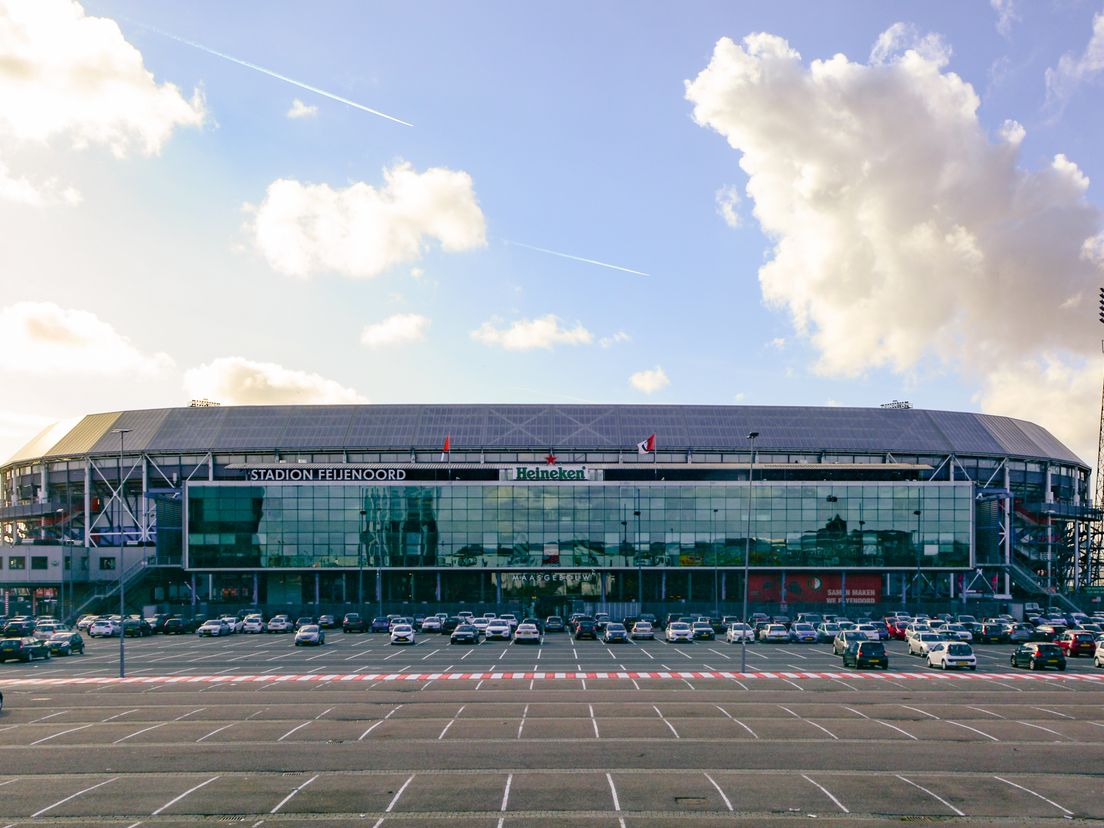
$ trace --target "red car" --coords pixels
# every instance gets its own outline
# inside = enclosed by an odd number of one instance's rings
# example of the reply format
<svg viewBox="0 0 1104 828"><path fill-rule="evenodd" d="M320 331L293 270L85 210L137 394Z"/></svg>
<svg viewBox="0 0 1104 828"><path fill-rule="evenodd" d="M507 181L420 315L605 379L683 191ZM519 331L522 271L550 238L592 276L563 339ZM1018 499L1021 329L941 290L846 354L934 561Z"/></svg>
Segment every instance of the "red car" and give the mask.
<svg viewBox="0 0 1104 828"><path fill-rule="evenodd" d="M1090 631L1067 630L1060 635L1055 641L1066 656L1070 658L1082 655L1093 656L1096 648L1094 635Z"/></svg>
<svg viewBox="0 0 1104 828"><path fill-rule="evenodd" d="M896 640L906 640L906 628L910 622L901 621L897 621L891 624L888 624L889 638Z"/></svg>

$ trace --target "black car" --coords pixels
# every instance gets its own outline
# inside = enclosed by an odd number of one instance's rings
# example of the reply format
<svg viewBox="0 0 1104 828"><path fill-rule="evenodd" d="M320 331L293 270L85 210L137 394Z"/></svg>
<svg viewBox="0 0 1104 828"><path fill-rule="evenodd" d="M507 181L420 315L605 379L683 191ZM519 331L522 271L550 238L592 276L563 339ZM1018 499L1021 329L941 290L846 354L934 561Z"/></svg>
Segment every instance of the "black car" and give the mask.
<svg viewBox="0 0 1104 828"><path fill-rule="evenodd" d="M463 619L457 616L451 616L441 620L440 634L445 635L450 635L463 623Z"/></svg>
<svg viewBox="0 0 1104 828"><path fill-rule="evenodd" d="M342 623L342 628L343 632L348 633L354 632L361 633L365 633L367 626L365 621L361 614L355 613L347 613L344 617Z"/></svg>
<svg viewBox="0 0 1104 828"><path fill-rule="evenodd" d="M317 621L312 617L304 616L296 619L294 623L294 631L298 631L302 626L315 625Z"/></svg>
<svg viewBox="0 0 1104 828"><path fill-rule="evenodd" d="M692 624L692 638L695 640L715 640L716 634L712 625L706 622L696 622Z"/></svg>
<svg viewBox="0 0 1104 828"><path fill-rule="evenodd" d="M467 624L463 624L456 627L450 635L450 644L479 644L479 632L473 625Z"/></svg>
<svg viewBox="0 0 1104 828"><path fill-rule="evenodd" d="M66 631L52 634L49 639L46 639L51 655L66 655L79 654L83 655L85 647L83 638L79 632L74 631L70 632Z"/></svg>
<svg viewBox="0 0 1104 828"><path fill-rule="evenodd" d="M1007 629L1002 624L988 623L982 623L976 631L972 631L974 643L984 644L1005 643L1008 639Z"/></svg>
<svg viewBox="0 0 1104 828"><path fill-rule="evenodd" d="M374 633L388 633L390 630L390 619L385 616L379 616L374 618L373 618L369 626L369 632Z"/></svg>
<svg viewBox="0 0 1104 828"><path fill-rule="evenodd" d="M317 624L322 629L334 629L336 625L334 615L325 614L319 616Z"/></svg>
<svg viewBox="0 0 1104 828"><path fill-rule="evenodd" d="M550 616L545 619L544 626L544 633L562 633L565 629L565 625L561 616Z"/></svg>
<svg viewBox="0 0 1104 828"><path fill-rule="evenodd" d="M0 662L11 660L17 660L25 662L29 662L35 658L49 660L51 656L49 647L45 641L26 636L18 638L7 638L0 640Z"/></svg>
<svg viewBox="0 0 1104 828"><path fill-rule="evenodd" d="M538 619L534 617L524 617L518 624L530 624L536 627L538 631L543 633L544 629L544 624Z"/></svg>
<svg viewBox="0 0 1104 828"><path fill-rule="evenodd" d="M160 632L166 635L173 635L188 634L187 626L183 620L177 617L172 617L164 620L161 625Z"/></svg>
<svg viewBox="0 0 1104 828"><path fill-rule="evenodd" d="M585 618L576 621L574 632L575 641L584 639L597 640L598 634L596 624L593 619Z"/></svg>
<svg viewBox="0 0 1104 828"><path fill-rule="evenodd" d="M867 641L851 641L842 655L842 662L845 667L851 666L859 669L866 667L888 669L888 659L884 646L881 642Z"/></svg>
<svg viewBox="0 0 1104 828"><path fill-rule="evenodd" d="M123 634L128 637L147 637L152 635L152 627L148 622L143 619L126 618L123 622Z"/></svg>
<svg viewBox="0 0 1104 828"><path fill-rule="evenodd" d="M1026 667L1032 670L1043 670L1049 667L1062 671L1066 670L1066 658L1060 647L1056 644L1050 643L1027 643L1015 648L1010 657L1010 666L1015 667Z"/></svg>
<svg viewBox="0 0 1104 828"><path fill-rule="evenodd" d="M11 621L5 625L2 631L0 631L0 636L7 638L21 638L33 635L35 625L33 621Z"/></svg>

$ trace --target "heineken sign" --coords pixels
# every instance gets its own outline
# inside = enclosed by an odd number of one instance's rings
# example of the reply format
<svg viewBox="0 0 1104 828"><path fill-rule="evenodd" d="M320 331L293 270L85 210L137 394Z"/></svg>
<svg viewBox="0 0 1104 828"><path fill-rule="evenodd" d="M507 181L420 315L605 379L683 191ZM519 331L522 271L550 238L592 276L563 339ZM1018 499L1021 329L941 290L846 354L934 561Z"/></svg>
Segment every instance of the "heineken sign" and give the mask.
<svg viewBox="0 0 1104 828"><path fill-rule="evenodd" d="M592 479L592 476L585 467L568 467L549 465L547 466L516 466L509 470L509 478L517 481L532 482L586 481Z"/></svg>

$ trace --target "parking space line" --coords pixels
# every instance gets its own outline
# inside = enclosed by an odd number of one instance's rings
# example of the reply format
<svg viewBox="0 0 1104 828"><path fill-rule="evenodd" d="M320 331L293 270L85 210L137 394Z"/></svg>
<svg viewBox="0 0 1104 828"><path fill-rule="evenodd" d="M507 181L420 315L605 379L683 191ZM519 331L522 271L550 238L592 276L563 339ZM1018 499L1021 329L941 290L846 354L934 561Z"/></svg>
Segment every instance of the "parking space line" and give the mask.
<svg viewBox="0 0 1104 828"><path fill-rule="evenodd" d="M187 717L206 710L209 708L204 707L191 711L176 718L172 721L180 721Z"/></svg>
<svg viewBox="0 0 1104 828"><path fill-rule="evenodd" d="M714 786L727 808L731 812L735 810L731 802L717 782L708 773L704 773L705 778Z"/></svg>
<svg viewBox="0 0 1104 828"><path fill-rule="evenodd" d="M307 721L293 728L282 736L277 739L277 742L282 742L283 740L297 731L311 724L311 721Z"/></svg>
<svg viewBox="0 0 1104 828"><path fill-rule="evenodd" d="M112 744L119 744L133 737L157 728L164 726L168 722L162 722L145 728L114 741Z"/></svg>
<svg viewBox="0 0 1104 828"><path fill-rule="evenodd" d="M754 739L759 739L756 733L747 725L734 717L726 710L718 705L715 705L716 708L731 720L745 729Z"/></svg>
<svg viewBox="0 0 1104 828"><path fill-rule="evenodd" d="M993 778L1030 794L1040 799L1061 811L1068 816L1072 816L1073 812L1068 810L1059 804L1047 798L1036 792L1002 777L994 776Z"/></svg>
<svg viewBox="0 0 1104 828"><path fill-rule="evenodd" d="M665 718L657 706L653 704L653 708L662 721L667 725L674 735L676 739L680 739L681 737L671 722Z"/></svg>
<svg viewBox="0 0 1104 828"><path fill-rule="evenodd" d="M196 740L196 744L203 742L208 738L233 726L237 722L234 722L219 728Z"/></svg>
<svg viewBox="0 0 1104 828"><path fill-rule="evenodd" d="M959 816L966 817L965 813L941 797L924 787L898 774L894 774L897 778L922 791L937 800Z"/></svg>
<svg viewBox="0 0 1104 828"><path fill-rule="evenodd" d="M608 771L605 775L611 791L613 806L615 812L620 812L621 810L618 794L611 775Z"/></svg>
<svg viewBox="0 0 1104 828"><path fill-rule="evenodd" d="M950 724L969 730L995 742L999 742L999 739L991 735L970 726L949 720L945 720Z"/></svg>
<svg viewBox="0 0 1104 828"><path fill-rule="evenodd" d="M109 722L134 712L138 712L138 709L132 709L115 715L102 720L102 724L103 723Z"/></svg>
<svg viewBox="0 0 1104 828"><path fill-rule="evenodd" d="M918 738L899 727L881 720L873 720L878 723L890 728L898 732L915 741L918 741Z"/></svg>
<svg viewBox="0 0 1104 828"><path fill-rule="evenodd" d="M411 774L398 790L391 801L385 809L385 813L391 813L393 809L406 789L415 778L416 774Z"/></svg>
<svg viewBox="0 0 1104 828"><path fill-rule="evenodd" d="M518 729L516 738L520 739L522 735L522 731L525 724L526 718L528 712L529 706L527 703L524 708L523 713Z"/></svg>
<svg viewBox="0 0 1104 828"><path fill-rule="evenodd" d="M822 785L811 778L808 775L802 774L802 778L803 778L815 786L820 790L840 808L843 813L849 814L850 812L833 794Z"/></svg>
<svg viewBox="0 0 1104 828"><path fill-rule="evenodd" d="M358 739L358 741L362 741L367 736L377 727L382 724L384 720L379 720L367 728L361 735Z"/></svg>
<svg viewBox="0 0 1104 828"><path fill-rule="evenodd" d="M1024 721L1017 721L1016 723L1026 726L1045 731L1060 737L1069 739L1066 735L1052 729L1039 725Z"/></svg>
<svg viewBox="0 0 1104 828"><path fill-rule="evenodd" d="M805 688L802 687L796 683L786 678L782 678L782 680L791 685L800 691L804 691Z"/></svg>
<svg viewBox="0 0 1104 828"><path fill-rule="evenodd" d="M844 709L856 714L864 719L870 719L870 717L860 711L856 710L853 708L847 706L843 706Z"/></svg>
<svg viewBox="0 0 1104 828"><path fill-rule="evenodd" d="M978 707L974 706L967 706L970 708L987 714L995 717L999 719L1005 719L1006 717L983 708Z"/></svg>
<svg viewBox="0 0 1104 828"><path fill-rule="evenodd" d="M270 812L270 814L277 814L282 808L288 802L300 792L308 786L320 776L320 774L316 774L315 776L296 788L290 793L275 807Z"/></svg>
<svg viewBox="0 0 1104 828"><path fill-rule="evenodd" d="M500 811L505 812L507 809L511 786L512 784L512 772L507 777L503 797L501 803Z"/></svg>
<svg viewBox="0 0 1104 828"><path fill-rule="evenodd" d="M597 722L593 710L593 706L588 704L589 716L592 723L595 735L595 738L600 738L599 730Z"/></svg>
<svg viewBox="0 0 1104 828"><path fill-rule="evenodd" d="M58 737L93 726L90 724L86 724L81 726L71 728L51 735L30 743L30 746L34 746Z"/></svg>
<svg viewBox="0 0 1104 828"><path fill-rule="evenodd" d="M151 813L151 816L157 816L170 807L183 799L192 793L217 780L221 776L214 776L182 793L159 808Z"/></svg>
<svg viewBox="0 0 1104 828"><path fill-rule="evenodd" d="M36 819L46 813L86 793L116 781L120 777L114 777L77 792L42 809L31 815L31 819Z"/></svg>
<svg viewBox="0 0 1104 828"><path fill-rule="evenodd" d="M315 721L319 720L336 708L331 707L321 713L315 717Z"/></svg>
<svg viewBox="0 0 1104 828"><path fill-rule="evenodd" d="M1075 717L1065 714L1049 709L1036 706L1032 708L1044 712L1050 713L1065 719L1074 719Z"/></svg>
<svg viewBox="0 0 1104 828"><path fill-rule="evenodd" d="M941 720L938 716L908 705L900 704L901 707L921 714L935 720Z"/></svg>
<svg viewBox="0 0 1104 828"><path fill-rule="evenodd" d="M467 705L462 705L454 716L445 726L438 737L438 740L442 740L451 726L459 717Z"/></svg>
<svg viewBox="0 0 1104 828"><path fill-rule="evenodd" d="M45 721L51 718L62 715L65 713L70 712L69 710L63 710L34 720L27 723L28 724L32 724L40 722Z"/></svg>

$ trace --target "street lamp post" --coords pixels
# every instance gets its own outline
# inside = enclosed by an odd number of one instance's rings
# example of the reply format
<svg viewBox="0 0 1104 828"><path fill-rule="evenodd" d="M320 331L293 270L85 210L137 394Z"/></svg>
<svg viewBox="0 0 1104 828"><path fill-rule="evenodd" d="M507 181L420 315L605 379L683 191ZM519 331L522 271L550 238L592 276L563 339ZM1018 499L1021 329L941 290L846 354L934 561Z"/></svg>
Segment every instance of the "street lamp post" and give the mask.
<svg viewBox="0 0 1104 828"><path fill-rule="evenodd" d="M118 525L120 546L119 563L120 626L119 637L119 678L125 678L125 576L124 556L125 550L125 535L123 531L123 524L125 517L124 484L122 472L125 434L131 432L129 428L112 429L112 433L118 433L120 440L120 444L118 468L118 483L117 496L119 504L119 518Z"/></svg>
<svg viewBox="0 0 1104 828"><path fill-rule="evenodd" d="M360 517L358 527L359 536L358 541L358 610L363 620L365 612L364 591L363 579L364 573L366 546L365 548L366 522L366 510L361 509L359 513Z"/></svg>
<svg viewBox="0 0 1104 828"><path fill-rule="evenodd" d="M62 523L64 512L60 507L56 512L56 521L58 545L60 553L60 561L61 571L58 607L58 614L63 624L66 620L65 605L65 550L66 546L65 539L62 533Z"/></svg>
<svg viewBox="0 0 1104 828"><path fill-rule="evenodd" d="M638 579L640 606L640 613L643 614L643 604L644 596L642 576L642 560L640 546L640 521L641 515L638 488L636 507L633 514L636 519L636 541L634 547L634 551L638 564Z"/></svg>
<svg viewBox="0 0 1104 828"><path fill-rule="evenodd" d="M714 595L715 599L714 616L715 620L720 618L719 593L719 578L718 555L716 531L716 520L719 509L715 507L712 511L711 536L711 544L713 548L713 555Z"/></svg>
<svg viewBox="0 0 1104 828"><path fill-rule="evenodd" d="M921 515L922 513L920 509L916 509L913 513L916 517L917 521L916 536L916 574L913 580L914 590L918 591L921 577ZM919 602L916 607L919 609Z"/></svg>
<svg viewBox="0 0 1104 828"><path fill-rule="evenodd" d="M745 543L745 554L743 580L742 613L742 622L745 626L741 639L741 673L747 673L747 635L750 629L748 618L749 573L750 547L752 525L752 500L754 491L752 485L755 457L754 441L759 436L759 432L752 431L748 433L747 437L750 447L750 460L748 480L747 529Z"/></svg>

